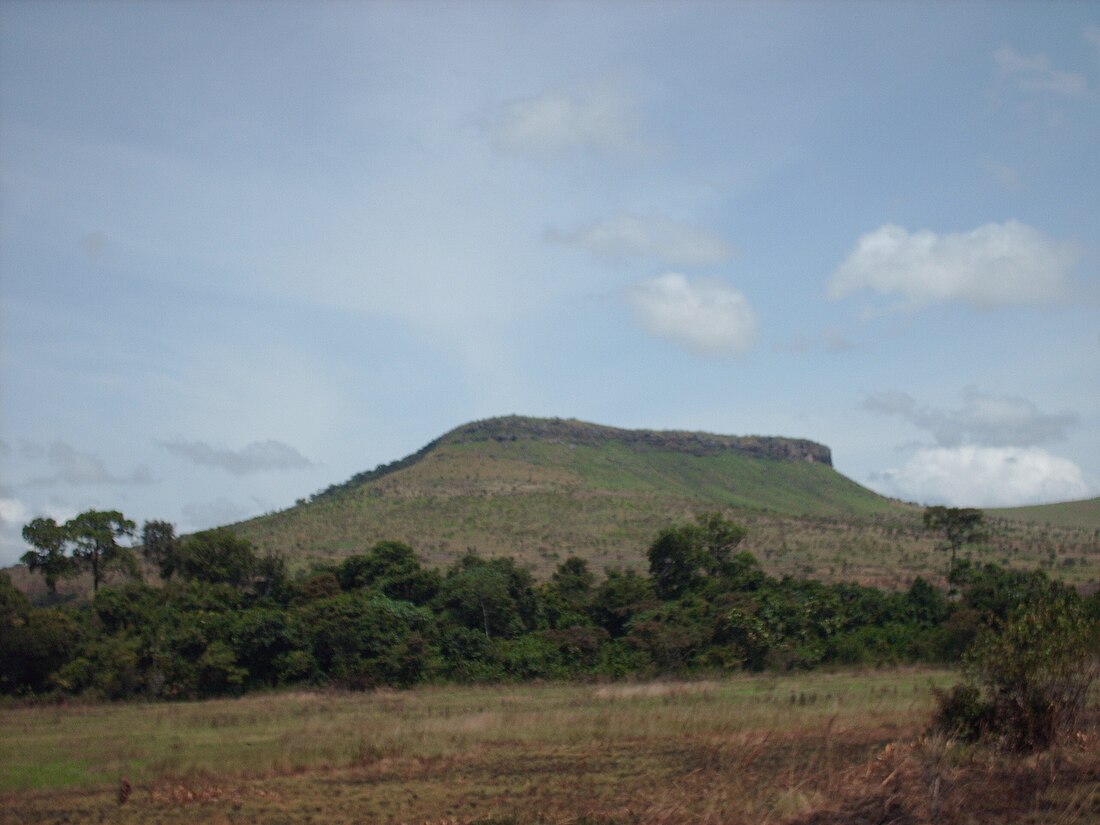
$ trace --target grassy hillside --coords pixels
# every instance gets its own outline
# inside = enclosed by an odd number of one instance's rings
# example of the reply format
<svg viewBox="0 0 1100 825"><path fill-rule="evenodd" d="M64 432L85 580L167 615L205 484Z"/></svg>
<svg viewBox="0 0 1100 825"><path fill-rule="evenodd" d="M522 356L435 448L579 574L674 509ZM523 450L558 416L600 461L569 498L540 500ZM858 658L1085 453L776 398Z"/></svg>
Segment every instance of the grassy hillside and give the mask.
<svg viewBox="0 0 1100 825"><path fill-rule="evenodd" d="M985 513L987 518L1061 528L1100 531L1100 498L1052 504L1011 508L986 509Z"/></svg>
<svg viewBox="0 0 1100 825"><path fill-rule="evenodd" d="M570 421L506 418L469 424L445 435L412 456L330 488L306 504L237 525L238 530L264 548L282 552L298 564L346 556L386 537L408 541L430 563L447 564L472 548L486 555L512 555L542 574L573 552L589 558L597 571L606 566L641 567L647 543L661 527L704 510L720 509L754 525L753 538L764 541L774 569L796 572L830 562L836 575L860 572L860 557L877 538L850 536L846 523L894 525L887 529L910 531L916 523L916 510L866 490L833 470L827 447L791 439L737 438L696 433L627 431ZM884 559L873 558L871 568L881 567Z"/></svg>
<svg viewBox="0 0 1100 825"><path fill-rule="evenodd" d="M234 527L262 548L284 554L295 568L359 552L381 539L399 539L413 546L428 564L446 565L472 549L486 556L511 555L543 577L571 553L586 557L597 572L609 566L644 569L646 547L658 529L706 510L720 510L750 528L745 548L757 555L771 573L855 580L886 586L905 585L916 576L941 577L946 559L920 524L921 508L879 496L833 470L828 448L806 440L618 429L569 420L508 417L476 422L454 429L411 456L356 476L291 509L245 522ZM1100 542L1092 531L1075 526L1052 530L1041 523L997 521L1000 526L987 547L973 551L975 558L1020 567L1045 566L1060 577L1083 584L1094 580L1100 567Z"/></svg>

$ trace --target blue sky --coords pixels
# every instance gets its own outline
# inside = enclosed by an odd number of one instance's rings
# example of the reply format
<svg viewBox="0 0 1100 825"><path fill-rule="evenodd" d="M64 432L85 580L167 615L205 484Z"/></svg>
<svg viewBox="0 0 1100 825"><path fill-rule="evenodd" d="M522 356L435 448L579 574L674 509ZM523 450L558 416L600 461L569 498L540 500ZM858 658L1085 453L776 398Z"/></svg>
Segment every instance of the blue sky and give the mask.
<svg viewBox="0 0 1100 825"><path fill-rule="evenodd" d="M993 506L1100 495L1100 9L1093 3L316 3L0 3L0 563L20 555L19 527L37 514L66 518L93 506L196 530L280 508L355 473L406 455L459 423L500 414L573 417L616 426L807 437L830 445L838 470L882 493L924 503Z"/></svg>

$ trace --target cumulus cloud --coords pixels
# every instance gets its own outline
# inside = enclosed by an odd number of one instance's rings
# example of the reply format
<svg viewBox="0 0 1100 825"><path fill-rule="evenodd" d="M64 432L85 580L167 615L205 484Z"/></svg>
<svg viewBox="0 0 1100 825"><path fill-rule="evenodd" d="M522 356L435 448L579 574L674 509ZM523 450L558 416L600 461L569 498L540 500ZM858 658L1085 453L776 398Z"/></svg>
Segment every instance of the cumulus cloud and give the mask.
<svg viewBox="0 0 1100 825"><path fill-rule="evenodd" d="M995 50L994 57L1000 79L1014 81L1022 91L1048 93L1063 97L1079 97L1088 93L1088 84L1084 75L1058 70L1052 67L1046 54L1038 53L1027 57L1006 46Z"/></svg>
<svg viewBox="0 0 1100 825"><path fill-rule="evenodd" d="M200 441L186 441L176 440L160 442L161 446L195 464L223 469L235 475L241 475L274 470L278 471L304 469L314 465L294 447L275 440L251 443L238 450L218 449Z"/></svg>
<svg viewBox="0 0 1100 825"><path fill-rule="evenodd" d="M918 450L902 468L888 471L877 477L878 486L891 495L928 504L986 507L1015 506L1086 498L1091 494L1081 469L1070 460L1053 455L1041 448L993 447L965 445L957 447L940 447Z"/></svg>
<svg viewBox="0 0 1100 825"><path fill-rule="evenodd" d="M595 257L617 263L640 258L656 259L667 265L679 267L696 267L714 265L728 260L734 253L734 248L716 235L664 217L646 217L622 213L571 232L548 231L547 240L580 247Z"/></svg>
<svg viewBox="0 0 1100 825"><path fill-rule="evenodd" d="M7 490L0 490L0 566L15 564L27 548L21 536L21 528L31 519L31 510L20 500L11 496Z"/></svg>
<svg viewBox="0 0 1100 825"><path fill-rule="evenodd" d="M56 504L29 504L9 488L0 484L0 567L18 563L19 559L29 548L22 536L22 528L35 517L42 516L54 518L57 522L62 523L74 517L77 511L73 508Z"/></svg>
<svg viewBox="0 0 1100 825"><path fill-rule="evenodd" d="M547 157L582 151L592 151L613 155L629 155L644 152L647 147L641 137L640 121L633 98L616 85L609 83L597 83L567 92L554 92L509 102L499 108L491 124L491 134L495 145L502 151L539 157Z"/></svg>
<svg viewBox="0 0 1100 825"><path fill-rule="evenodd" d="M972 386L963 390L963 407L953 410L938 410L919 403L904 392L886 392L868 396L861 404L865 409L882 414L899 416L919 428L930 432L939 446L953 447L968 443L986 446L1030 446L1065 439L1066 431L1078 422L1077 415L1069 411L1042 413L1033 403L1023 398L987 394Z"/></svg>
<svg viewBox="0 0 1100 825"><path fill-rule="evenodd" d="M0 499L0 528L6 528L15 525L20 526L28 521L30 516L30 512L26 505L20 500L16 498L3 495Z"/></svg>
<svg viewBox="0 0 1100 825"><path fill-rule="evenodd" d="M628 290L627 298L642 326L651 333L702 354L717 356L744 353L753 345L756 334L755 316L748 302L740 292L727 284L717 280L690 280L680 273L669 273L637 283Z"/></svg>
<svg viewBox="0 0 1100 825"><path fill-rule="evenodd" d="M911 233L903 227L889 224L861 237L850 254L831 277L827 290L834 299L865 288L883 295L898 296L904 308L918 308L932 303L957 300L981 308L1049 302L1064 297L1068 291L1068 274L1080 254L1073 246L1051 240L1035 229L1014 220L1001 224L987 224L969 232L940 235L927 230Z"/></svg>
<svg viewBox="0 0 1100 825"><path fill-rule="evenodd" d="M78 450L63 441L56 441L51 444L44 454L53 471L51 475L37 477L31 480L31 484L45 486L64 484L79 486L101 484L150 484L155 480L146 466L138 466L131 473L124 475L117 475L109 471L104 459L94 453ZM40 457L41 451L29 442L22 445L25 457Z"/></svg>

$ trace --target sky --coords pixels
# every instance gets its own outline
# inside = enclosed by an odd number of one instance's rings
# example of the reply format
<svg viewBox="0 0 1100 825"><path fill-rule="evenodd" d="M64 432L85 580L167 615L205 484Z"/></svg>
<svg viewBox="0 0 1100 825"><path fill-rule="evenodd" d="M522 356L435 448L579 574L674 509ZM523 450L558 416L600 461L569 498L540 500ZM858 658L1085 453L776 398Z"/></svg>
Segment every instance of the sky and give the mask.
<svg viewBox="0 0 1100 825"><path fill-rule="evenodd" d="M506 414L574 418L613 426L809 438L830 446L837 470L882 494L930 505L999 506L1100 496L1100 6L1094 3L360 2L2 2L0 6L0 565L19 559L21 526L38 515L63 520L91 508L174 522L183 533L281 509L353 474L405 456L461 423Z"/></svg>

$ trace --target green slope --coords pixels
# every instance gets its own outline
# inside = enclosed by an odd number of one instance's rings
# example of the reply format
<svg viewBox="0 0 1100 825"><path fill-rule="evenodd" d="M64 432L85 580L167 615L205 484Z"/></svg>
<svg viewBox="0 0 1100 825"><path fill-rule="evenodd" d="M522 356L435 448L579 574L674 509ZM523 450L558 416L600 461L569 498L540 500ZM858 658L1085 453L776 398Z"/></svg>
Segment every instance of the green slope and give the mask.
<svg viewBox="0 0 1100 825"><path fill-rule="evenodd" d="M296 569L364 550L380 539L405 540L428 564L447 565L471 549L487 556L509 555L544 577L571 553L585 557L597 573L609 566L645 569L645 549L659 528L716 509L749 527L744 548L755 554L770 573L852 580L883 586L905 586L917 575L941 581L947 562L936 537L921 528L921 508L879 496L833 470L828 448L807 440L617 429L570 420L506 417L466 424L444 435L408 457L358 475L299 506L234 526L262 549L282 553ZM987 512L993 529L987 544L965 550L963 556L1029 570L1041 565L1055 577L1087 586L1100 575L1100 526L1093 520L1100 505L1095 501Z"/></svg>
<svg viewBox="0 0 1100 825"><path fill-rule="evenodd" d="M984 511L988 518L1001 519L1016 522L1023 522L1035 525L1100 531L1100 498L1051 504L1021 507L988 509Z"/></svg>
<svg viewBox="0 0 1100 825"><path fill-rule="evenodd" d="M597 570L606 565L639 566L648 542L660 527L705 510L720 509L741 520L755 522L757 538L769 537L786 550L783 562L772 566L796 572L815 560L807 550L854 545L844 526L851 522L896 521L909 531L915 523L913 508L879 496L834 471L828 449L812 442L792 439L718 436L702 433L630 431L571 421L509 417L472 423L448 433L411 456L328 489L308 503L236 526L239 532L298 563L341 557L385 538L409 541L428 562L446 564L472 548L487 555L512 555L543 574L572 552L590 558ZM809 524L819 533L832 535L831 541L803 541Z"/></svg>

